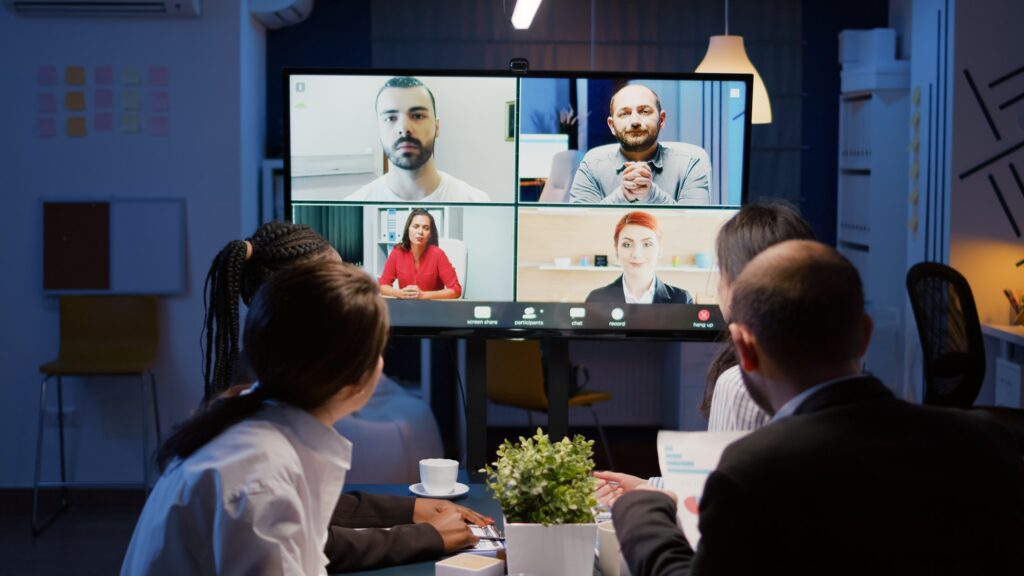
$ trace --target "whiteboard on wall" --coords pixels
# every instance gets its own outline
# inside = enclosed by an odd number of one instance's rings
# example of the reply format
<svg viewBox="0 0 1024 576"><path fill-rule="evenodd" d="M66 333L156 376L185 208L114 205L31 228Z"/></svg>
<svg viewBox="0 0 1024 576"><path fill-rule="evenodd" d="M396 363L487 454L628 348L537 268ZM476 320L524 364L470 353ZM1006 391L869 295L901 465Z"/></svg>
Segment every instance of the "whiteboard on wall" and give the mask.
<svg viewBox="0 0 1024 576"><path fill-rule="evenodd" d="M109 280L101 290L90 286L76 286L73 279L58 286L44 284L44 291L51 294L75 293L124 294L150 294L161 295L180 294L185 291L186 241L186 204L183 198L160 199L128 198L82 200L77 198L62 200L54 199L44 200L44 243L60 236L60 230L56 230L46 221L47 207L57 204L80 205L107 205L109 209L109 251L104 251L109 269ZM66 256L57 248L48 247L44 252L44 270L62 266L61 258Z"/></svg>

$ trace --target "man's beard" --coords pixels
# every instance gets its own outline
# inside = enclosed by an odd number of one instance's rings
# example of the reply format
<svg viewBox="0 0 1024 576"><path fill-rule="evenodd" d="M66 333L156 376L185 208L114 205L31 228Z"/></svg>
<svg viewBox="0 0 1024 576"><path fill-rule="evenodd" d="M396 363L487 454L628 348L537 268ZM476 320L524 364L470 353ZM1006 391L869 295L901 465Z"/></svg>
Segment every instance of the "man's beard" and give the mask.
<svg viewBox="0 0 1024 576"><path fill-rule="evenodd" d="M638 152L646 150L656 143L660 130L659 126L651 130L642 127L643 134L628 134L632 131L639 131L631 128L625 131L616 131L615 135L622 149L628 152Z"/></svg>
<svg viewBox="0 0 1024 576"><path fill-rule="evenodd" d="M429 146L423 144L420 140L410 137L397 139L393 144L391 148L387 150L387 155L392 165L405 170L413 171L417 170L427 163L433 155L434 149L433 141ZM413 144L420 148L418 152L401 151L397 149L399 146L408 143Z"/></svg>
<svg viewBox="0 0 1024 576"><path fill-rule="evenodd" d="M761 390L757 388L755 383L750 378L746 372L740 369L741 378L744 386L754 403L770 416L775 415L775 410L771 405Z"/></svg>

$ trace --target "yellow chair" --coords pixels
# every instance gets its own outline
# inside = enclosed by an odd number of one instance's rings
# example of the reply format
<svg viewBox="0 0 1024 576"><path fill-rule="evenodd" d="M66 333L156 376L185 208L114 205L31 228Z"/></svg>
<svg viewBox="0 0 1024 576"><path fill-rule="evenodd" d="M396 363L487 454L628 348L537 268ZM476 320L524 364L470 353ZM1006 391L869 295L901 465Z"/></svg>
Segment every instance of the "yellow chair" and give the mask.
<svg viewBox="0 0 1024 576"><path fill-rule="evenodd" d="M533 428L532 411L547 412L549 407L539 341L522 341L488 340L486 349L487 367L487 397L493 403L526 409L529 425ZM611 455L610 447L593 405L600 402L610 401L612 397L611 393L600 391L580 390L571 395L568 403L570 408L583 406L590 409L608 460L609 469L615 469Z"/></svg>
<svg viewBox="0 0 1024 576"><path fill-rule="evenodd" d="M64 448L64 422L62 378L69 376L138 376L140 383L143 466L142 483L119 483L115 485L135 485L147 490L149 478L149 454L145 398L146 378L148 373L157 445L161 442L158 406L155 377L152 371L155 360L158 341L157 300L151 296L63 296L60 300L60 345L58 358L38 367L44 376L41 382L32 513L32 535L38 535L68 507L67 487L99 484L69 481L66 476ZM48 381L55 376L57 385L57 422L59 430L60 462L60 482L42 482L40 478ZM60 507L44 521L37 522L39 490L42 486L61 488ZM101 483L108 486L114 483Z"/></svg>

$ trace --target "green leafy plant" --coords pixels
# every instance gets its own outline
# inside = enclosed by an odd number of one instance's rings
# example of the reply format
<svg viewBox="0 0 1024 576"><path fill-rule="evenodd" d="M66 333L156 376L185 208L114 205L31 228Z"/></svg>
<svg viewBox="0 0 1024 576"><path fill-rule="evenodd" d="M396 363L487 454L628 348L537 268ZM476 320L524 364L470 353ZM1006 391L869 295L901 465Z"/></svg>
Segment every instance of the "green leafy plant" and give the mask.
<svg viewBox="0 0 1024 576"><path fill-rule="evenodd" d="M597 504L595 496L595 481L591 474L594 467L592 446L594 442L578 434L570 441L567 437L554 443L539 429L531 439L520 437L518 444L506 440L497 450L498 460L481 470L487 474L486 484L501 505L508 522L549 524L593 523L593 509Z"/></svg>

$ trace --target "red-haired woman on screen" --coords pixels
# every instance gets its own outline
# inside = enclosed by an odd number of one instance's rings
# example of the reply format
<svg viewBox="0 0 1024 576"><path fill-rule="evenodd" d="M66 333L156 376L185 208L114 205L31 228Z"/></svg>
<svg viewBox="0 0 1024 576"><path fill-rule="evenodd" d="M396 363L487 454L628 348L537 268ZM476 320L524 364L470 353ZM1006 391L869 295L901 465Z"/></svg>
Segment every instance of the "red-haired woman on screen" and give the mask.
<svg viewBox="0 0 1024 576"><path fill-rule="evenodd" d="M616 255L624 273L609 285L594 290L586 297L586 302L623 303L627 304L678 303L686 304L694 302L687 291L664 283L656 276L656 269L661 250L661 229L657 219L647 212L634 211L628 213L621 218L615 228L614 241Z"/></svg>

